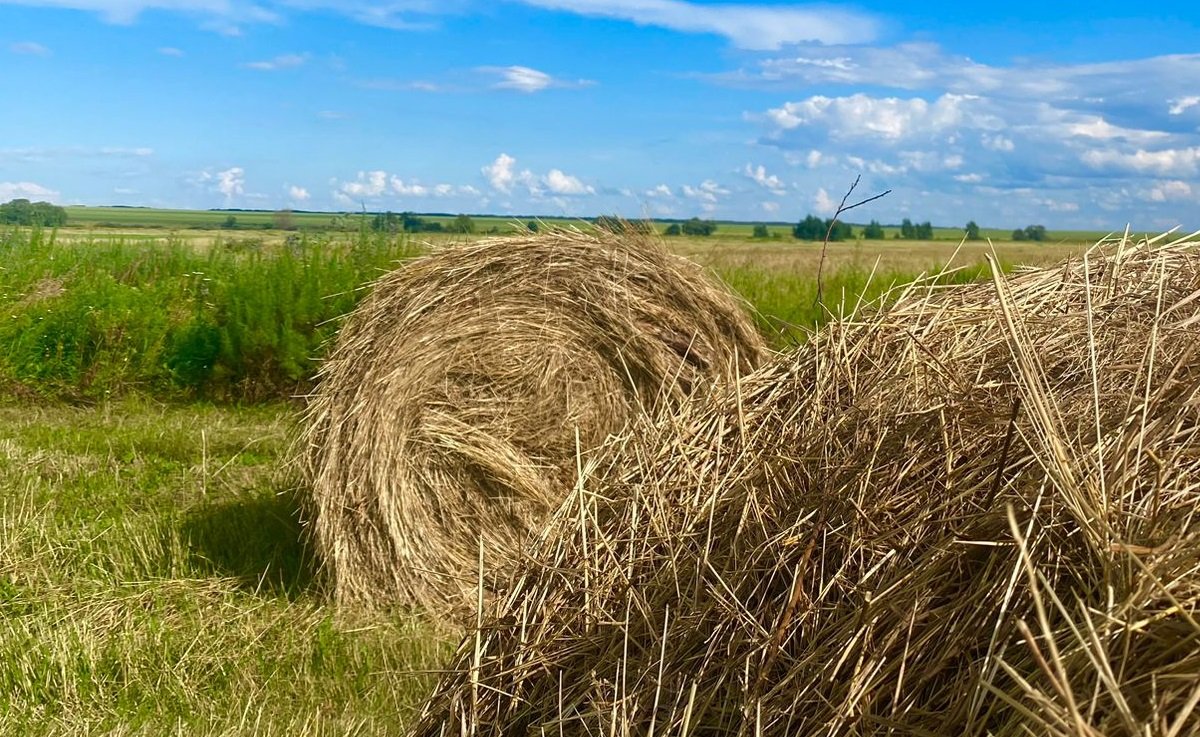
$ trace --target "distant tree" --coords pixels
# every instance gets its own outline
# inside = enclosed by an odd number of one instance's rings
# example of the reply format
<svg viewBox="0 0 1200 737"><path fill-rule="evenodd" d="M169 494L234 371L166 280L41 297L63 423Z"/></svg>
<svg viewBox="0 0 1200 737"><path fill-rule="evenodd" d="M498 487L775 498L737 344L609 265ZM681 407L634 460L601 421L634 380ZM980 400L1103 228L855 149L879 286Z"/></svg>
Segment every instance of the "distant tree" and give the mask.
<svg viewBox="0 0 1200 737"><path fill-rule="evenodd" d="M694 216L680 225L683 235L698 236L709 236L717 230L717 224L710 220L702 220Z"/></svg>
<svg viewBox="0 0 1200 737"><path fill-rule="evenodd" d="M808 215L793 228L793 235L796 239L812 241L823 240L827 229L825 222L812 214Z"/></svg>
<svg viewBox="0 0 1200 737"><path fill-rule="evenodd" d="M967 223L965 227L965 238L971 241L980 240L981 238L980 227L972 220Z"/></svg>
<svg viewBox="0 0 1200 737"><path fill-rule="evenodd" d="M886 238L886 234L884 229L878 221L872 220L862 231L863 238L869 240L880 240Z"/></svg>
<svg viewBox="0 0 1200 737"><path fill-rule="evenodd" d="M468 215L460 214L455 219L447 228L452 233L470 234L475 232L475 225L473 221Z"/></svg>
<svg viewBox="0 0 1200 737"><path fill-rule="evenodd" d="M540 227L539 222L535 220L531 220L526 223L526 227L530 232L537 233Z"/></svg>
<svg viewBox="0 0 1200 737"><path fill-rule="evenodd" d="M290 208L284 208L275 212L272 217L274 228L278 230L289 231L297 230L297 227L293 213Z"/></svg>
<svg viewBox="0 0 1200 737"><path fill-rule="evenodd" d="M411 233L424 231L426 227L425 221L411 212L402 212L400 215L401 229L405 232Z"/></svg>
<svg viewBox="0 0 1200 737"><path fill-rule="evenodd" d="M22 198L12 200L5 204L0 205L0 224L51 227L57 227L67 224L67 214L65 209L47 202L33 202Z"/></svg>
<svg viewBox="0 0 1200 737"><path fill-rule="evenodd" d="M1018 228L1012 232L1011 237L1012 241L1022 241L1026 240L1026 233L1024 229Z"/></svg>
<svg viewBox="0 0 1200 737"><path fill-rule="evenodd" d="M1044 226L1040 225L1029 225L1024 230L1025 240L1040 242L1044 242L1046 239L1046 230Z"/></svg>
<svg viewBox="0 0 1200 737"><path fill-rule="evenodd" d="M221 224L220 227L223 229L237 229L238 227L237 218L232 215L228 215Z"/></svg>
<svg viewBox="0 0 1200 737"><path fill-rule="evenodd" d="M768 227L762 224L754 225L752 232L752 237L758 239L765 239L770 238L770 233Z"/></svg>
<svg viewBox="0 0 1200 737"><path fill-rule="evenodd" d="M900 237L903 239L916 239L916 228L909 218L903 218L900 228Z"/></svg>
<svg viewBox="0 0 1200 737"><path fill-rule="evenodd" d="M929 221L926 221L916 226L915 239L922 240L933 240L933 227Z"/></svg>
<svg viewBox="0 0 1200 737"><path fill-rule="evenodd" d="M679 223L671 223L664 231L664 236L680 236L682 233L682 229Z"/></svg>
<svg viewBox="0 0 1200 737"><path fill-rule="evenodd" d="M812 241L824 241L827 235L830 241L841 241L853 238L853 228L849 224L840 221L834 222L832 218L823 220L810 214L793 228L793 236L798 239Z"/></svg>

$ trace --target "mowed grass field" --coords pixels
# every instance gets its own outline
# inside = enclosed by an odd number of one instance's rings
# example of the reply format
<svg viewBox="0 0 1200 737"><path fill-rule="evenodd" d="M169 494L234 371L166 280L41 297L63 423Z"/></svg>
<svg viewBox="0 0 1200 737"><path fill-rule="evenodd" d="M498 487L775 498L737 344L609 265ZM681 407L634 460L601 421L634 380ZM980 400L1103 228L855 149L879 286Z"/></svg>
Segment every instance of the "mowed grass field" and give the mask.
<svg viewBox="0 0 1200 737"><path fill-rule="evenodd" d="M0 513L0 734L367 735L398 733L430 687L455 638L417 616L396 611L355 618L330 609L315 582L296 514L296 476L288 461L302 391L338 315L351 307L363 282L415 251L411 242L359 234L244 233L201 229L184 235L165 228L68 228L56 233L0 232L0 329ZM830 245L825 270L826 305L814 304L820 245L720 233L710 238L672 238L670 247L711 267L763 313L766 327L812 327L840 301L879 293L892 283L961 262L960 279L976 278L987 244L885 241ZM1083 239L1046 245L994 243L996 254L1006 266L1049 262L1086 246Z"/></svg>

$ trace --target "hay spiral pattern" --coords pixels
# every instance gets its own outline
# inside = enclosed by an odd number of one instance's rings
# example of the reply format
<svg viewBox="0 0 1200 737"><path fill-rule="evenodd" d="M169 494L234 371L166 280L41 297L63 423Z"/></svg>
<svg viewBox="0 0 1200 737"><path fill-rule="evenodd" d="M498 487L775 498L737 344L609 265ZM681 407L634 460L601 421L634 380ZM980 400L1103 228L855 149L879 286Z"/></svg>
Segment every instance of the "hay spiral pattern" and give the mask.
<svg viewBox="0 0 1200 737"><path fill-rule="evenodd" d="M527 539L575 484L577 465L637 413L672 412L687 397L751 369L767 351L743 305L699 267L671 254L652 236L563 229L514 237L490 238L446 247L383 276L347 321L320 373L318 386L308 406L301 452L310 492L307 514L315 545L340 603L413 605L436 612L469 611L475 606L482 548L485 591L506 574Z"/></svg>

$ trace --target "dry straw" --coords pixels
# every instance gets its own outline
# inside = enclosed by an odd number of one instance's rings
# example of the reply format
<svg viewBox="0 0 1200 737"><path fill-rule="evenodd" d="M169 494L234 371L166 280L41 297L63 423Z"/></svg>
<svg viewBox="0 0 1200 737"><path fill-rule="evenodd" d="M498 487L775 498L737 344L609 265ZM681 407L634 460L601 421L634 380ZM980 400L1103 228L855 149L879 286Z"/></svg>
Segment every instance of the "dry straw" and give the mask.
<svg viewBox="0 0 1200 737"><path fill-rule="evenodd" d="M750 370L767 351L742 304L695 265L671 254L653 236L560 229L545 233L486 239L446 247L381 277L341 330L308 408L302 445L311 496L307 507L314 543L341 603L415 605L440 613L475 609L481 554L487 581L504 574L532 530L538 529L575 483L577 466L636 412L671 412L690 394Z"/></svg>
<svg viewBox="0 0 1200 737"><path fill-rule="evenodd" d="M626 439L621 456L596 470L558 511L510 592L467 638L412 735L1194 735L1200 732L1200 285L1200 242L1159 242L1132 247L1111 243L1059 268L1027 271L966 288L910 287L893 305L832 326L798 351L745 379L732 396L699 404Z"/></svg>

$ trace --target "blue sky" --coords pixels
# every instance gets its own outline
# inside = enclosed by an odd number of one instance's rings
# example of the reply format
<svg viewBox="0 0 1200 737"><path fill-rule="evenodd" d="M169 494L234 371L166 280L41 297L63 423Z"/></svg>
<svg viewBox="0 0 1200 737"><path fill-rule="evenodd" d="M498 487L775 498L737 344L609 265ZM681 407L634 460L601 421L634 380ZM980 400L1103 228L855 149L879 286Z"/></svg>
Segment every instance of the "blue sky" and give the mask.
<svg viewBox="0 0 1200 737"><path fill-rule="evenodd" d="M702 2L695 0L259 0L0 0L0 203L16 196L84 204L492 213L680 217L794 221L809 213L829 214L854 176L862 174L861 194L894 191L858 217L1006 227L1036 223L1059 228L1163 228L1200 222L1200 3L1058 2L948 3L920 1L841 4Z"/></svg>

